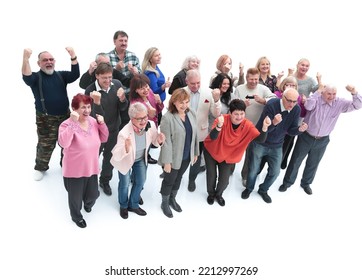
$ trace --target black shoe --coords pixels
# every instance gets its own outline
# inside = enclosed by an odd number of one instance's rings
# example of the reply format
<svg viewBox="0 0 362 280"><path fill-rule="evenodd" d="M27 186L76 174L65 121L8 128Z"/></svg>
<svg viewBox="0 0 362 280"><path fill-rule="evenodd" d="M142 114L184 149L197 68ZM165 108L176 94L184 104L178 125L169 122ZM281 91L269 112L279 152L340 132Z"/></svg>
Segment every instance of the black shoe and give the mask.
<svg viewBox="0 0 362 280"><path fill-rule="evenodd" d="M216 196L216 200L220 206L225 206L225 201L222 196Z"/></svg>
<svg viewBox="0 0 362 280"><path fill-rule="evenodd" d="M93 210L91 209L93 208L84 206L84 210L88 213L89 213Z"/></svg>
<svg viewBox="0 0 362 280"><path fill-rule="evenodd" d="M150 154L148 154L148 163L151 164L157 164L157 160L152 158Z"/></svg>
<svg viewBox="0 0 362 280"><path fill-rule="evenodd" d="M139 208L131 209L133 208L128 208L128 211L136 213L138 215L143 216L147 215L147 212L142 209L143 208Z"/></svg>
<svg viewBox="0 0 362 280"><path fill-rule="evenodd" d="M284 169L282 170L286 169L287 165L287 164L286 160L284 163L284 160L281 164L281 169Z"/></svg>
<svg viewBox="0 0 362 280"><path fill-rule="evenodd" d="M127 219L128 217L128 209L126 208L120 208L120 215L123 219Z"/></svg>
<svg viewBox="0 0 362 280"><path fill-rule="evenodd" d="M81 228L85 228L87 225L84 219L82 219L78 221L75 221L76 225Z"/></svg>
<svg viewBox="0 0 362 280"><path fill-rule="evenodd" d="M141 196L140 195L139 201L139 205L143 205L144 203L144 202Z"/></svg>
<svg viewBox="0 0 362 280"><path fill-rule="evenodd" d="M194 192L196 188L195 181L189 181L188 185L188 189L190 192Z"/></svg>
<svg viewBox="0 0 362 280"><path fill-rule="evenodd" d="M210 205L213 205L214 203L215 197L212 195L208 195L207 199L207 203Z"/></svg>
<svg viewBox="0 0 362 280"><path fill-rule="evenodd" d="M271 197L266 193L268 192L262 192L259 190L258 189L258 193L266 203L271 203L272 201Z"/></svg>
<svg viewBox="0 0 362 280"><path fill-rule="evenodd" d="M288 188L289 187L284 184L283 184L279 187L279 191L281 192L285 192Z"/></svg>
<svg viewBox="0 0 362 280"><path fill-rule="evenodd" d="M312 195L312 188L311 190L310 186L301 187L304 189L305 193L309 194L307 195Z"/></svg>
<svg viewBox="0 0 362 280"><path fill-rule="evenodd" d="M204 165L205 166L201 166L199 172L199 173L207 171L206 170L206 166Z"/></svg>
<svg viewBox="0 0 362 280"><path fill-rule="evenodd" d="M105 194L109 196L112 195L112 190L108 182L106 183L104 183L100 182L99 185L103 190Z"/></svg>
<svg viewBox="0 0 362 280"><path fill-rule="evenodd" d="M251 191L247 189L246 189L242 192L241 197L243 199L248 199L251 193Z"/></svg>

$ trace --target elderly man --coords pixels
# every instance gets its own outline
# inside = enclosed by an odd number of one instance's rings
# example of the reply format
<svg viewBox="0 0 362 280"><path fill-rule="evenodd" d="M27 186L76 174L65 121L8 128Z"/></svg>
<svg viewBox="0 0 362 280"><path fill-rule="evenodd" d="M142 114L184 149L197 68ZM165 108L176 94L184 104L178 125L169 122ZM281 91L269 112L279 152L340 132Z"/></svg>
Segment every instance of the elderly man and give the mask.
<svg viewBox="0 0 362 280"><path fill-rule="evenodd" d="M298 135L305 131L308 127L306 123L302 123L299 127L298 122L301 108L297 105L298 95L299 97L298 91L293 88L289 88L285 90L281 99L273 98L266 104L256 127L260 130L266 115L272 120L272 124L269 126L267 138L264 143L260 143L252 142L250 148L250 154L249 171L246 184L246 188L242 193L242 198L247 199L253 190L260 167L261 162L264 156L269 166L265 180L259 187L258 193L267 204L273 202L267 192L278 176L280 172L280 166L282 159L282 148L285 134Z"/></svg>
<svg viewBox="0 0 362 280"><path fill-rule="evenodd" d="M279 191L284 192L292 185L294 184L297 177L299 168L306 156L307 158L300 185L308 195L312 195L312 190L310 186L314 179L319 164L330 141L329 135L333 130L340 114L357 110L362 108L362 96L358 94L354 86L348 85L345 87L352 95L352 100L348 100L336 97L337 90L335 86L327 85L319 92L314 93L304 104L306 111L305 122L308 123L308 128L304 133L299 136L294 149L291 160L288 166L283 180L283 184L279 187Z"/></svg>
<svg viewBox="0 0 362 280"><path fill-rule="evenodd" d="M194 164L190 166L189 177L188 190L191 192L195 191L196 187L195 181L200 170L201 156L203 149L203 140L207 137L209 124L208 122L209 114L210 112L215 118L219 116L221 112L221 108L220 93L216 92L200 91L201 77L199 71L195 69L187 70L186 78L186 82L187 86L183 88L190 94L190 108L196 113L197 125L197 134L199 142L199 147L200 155L197 160Z"/></svg>
<svg viewBox="0 0 362 280"><path fill-rule="evenodd" d="M55 59L49 52L45 51L39 53L37 62L40 69L38 72L32 72L29 61L32 54L32 49L24 49L23 57L22 72L24 82L30 87L33 93L35 101L36 121L38 140L36 152L34 180L38 181L43 178L45 171L49 169L49 163L57 142L59 125L68 118L70 113L69 108L69 102L67 89L67 85L77 80L80 75L77 57L72 47L67 47L66 50L70 57L71 67L71 71L55 71Z"/></svg>

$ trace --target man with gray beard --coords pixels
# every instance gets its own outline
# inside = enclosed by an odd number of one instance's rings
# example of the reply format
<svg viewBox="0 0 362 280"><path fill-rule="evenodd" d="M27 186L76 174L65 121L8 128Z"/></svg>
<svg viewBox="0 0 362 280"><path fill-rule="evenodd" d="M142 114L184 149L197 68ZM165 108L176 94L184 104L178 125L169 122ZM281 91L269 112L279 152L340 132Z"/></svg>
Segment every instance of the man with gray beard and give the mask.
<svg viewBox="0 0 362 280"><path fill-rule="evenodd" d="M32 72L29 61L32 51L31 49L24 49L22 69L23 79L26 84L31 87L35 100L36 120L38 140L36 152L34 180L38 181L42 179L45 171L49 169L49 163L52 153L55 148L58 135L58 129L60 124L69 117L69 101L66 86L70 83L76 81L80 75L79 65L73 48L67 47L66 49L70 56L71 64L71 71L54 71L55 59L49 52L44 51L39 54L37 63L41 70L37 72Z"/></svg>

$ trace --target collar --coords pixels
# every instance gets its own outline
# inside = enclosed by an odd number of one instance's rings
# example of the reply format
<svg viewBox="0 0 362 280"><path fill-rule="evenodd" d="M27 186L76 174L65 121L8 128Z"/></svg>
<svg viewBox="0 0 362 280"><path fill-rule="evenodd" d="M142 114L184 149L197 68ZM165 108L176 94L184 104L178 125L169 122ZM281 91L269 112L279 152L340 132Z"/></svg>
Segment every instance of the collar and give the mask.
<svg viewBox="0 0 362 280"><path fill-rule="evenodd" d="M280 100L281 112L287 111L289 114L290 111L285 108L282 101L282 97Z"/></svg>
<svg viewBox="0 0 362 280"><path fill-rule="evenodd" d="M102 90L105 91L107 94L109 92L110 88L114 85L112 81L111 84L111 86L106 90L103 90L99 85L97 79L95 83L96 91L98 91Z"/></svg>

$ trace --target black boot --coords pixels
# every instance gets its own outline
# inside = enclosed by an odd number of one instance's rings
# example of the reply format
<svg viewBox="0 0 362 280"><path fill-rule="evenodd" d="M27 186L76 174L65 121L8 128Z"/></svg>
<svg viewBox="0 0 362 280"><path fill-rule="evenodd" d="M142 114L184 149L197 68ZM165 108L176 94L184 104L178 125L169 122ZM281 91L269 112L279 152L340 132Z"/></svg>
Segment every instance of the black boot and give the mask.
<svg viewBox="0 0 362 280"><path fill-rule="evenodd" d="M175 198L177 194L177 190L173 190L170 195L169 200L169 204L174 210L178 212L182 212L182 210L179 204L176 202Z"/></svg>
<svg viewBox="0 0 362 280"><path fill-rule="evenodd" d="M173 216L172 212L170 208L169 201L170 195L162 195L162 201L161 208L164 214L165 215L170 218L174 217Z"/></svg>

